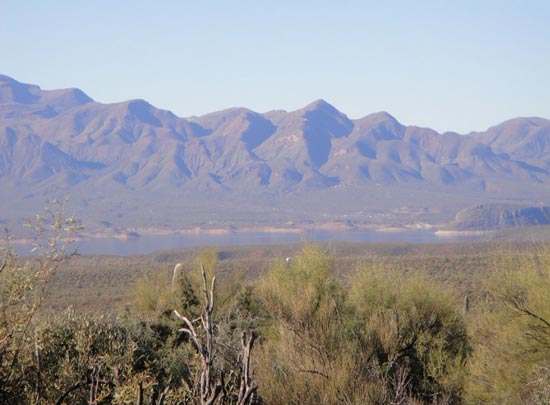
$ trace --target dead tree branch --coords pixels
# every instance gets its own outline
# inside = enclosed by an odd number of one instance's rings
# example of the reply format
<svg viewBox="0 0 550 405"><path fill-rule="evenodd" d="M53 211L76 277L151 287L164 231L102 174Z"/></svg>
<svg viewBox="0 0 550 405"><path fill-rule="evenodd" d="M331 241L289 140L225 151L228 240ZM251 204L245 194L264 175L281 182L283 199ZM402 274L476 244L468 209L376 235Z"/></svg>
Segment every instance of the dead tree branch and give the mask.
<svg viewBox="0 0 550 405"><path fill-rule="evenodd" d="M199 319L203 328L203 332L200 337L191 321L176 310L173 311L177 318L183 322L184 327L180 328L178 332L187 334L195 347L201 361L201 373L199 387L199 395L201 405L210 405L214 404L222 389L221 383L215 381L213 374L213 362L215 354L214 341L214 328L212 318L214 307L215 276L212 277L210 290L207 286L206 273L203 265L201 263L201 269L203 285L204 304L202 312Z"/></svg>
<svg viewBox="0 0 550 405"><path fill-rule="evenodd" d="M241 338L242 360L241 378L237 405L246 405L251 403L252 398L258 387L258 385L252 381L250 367L250 360L252 347L257 336L253 331L250 331L247 339L247 334L243 331Z"/></svg>
<svg viewBox="0 0 550 405"><path fill-rule="evenodd" d="M203 296L203 307L200 317L191 321L188 317L181 314L176 310L173 311L175 315L182 323L179 332L187 335L192 343L200 360L201 366L200 379L193 388L195 400L202 405L225 404L250 405L258 388L257 384L253 381L250 365L251 352L257 336L253 331L243 332L241 336L241 358L240 373L235 372L240 368L236 367L229 372L229 380L222 370L215 369L214 362L220 343L216 341L215 336L216 325L213 320L216 280L215 276L208 282L204 267L201 263L202 288ZM232 381L228 385L225 381Z"/></svg>

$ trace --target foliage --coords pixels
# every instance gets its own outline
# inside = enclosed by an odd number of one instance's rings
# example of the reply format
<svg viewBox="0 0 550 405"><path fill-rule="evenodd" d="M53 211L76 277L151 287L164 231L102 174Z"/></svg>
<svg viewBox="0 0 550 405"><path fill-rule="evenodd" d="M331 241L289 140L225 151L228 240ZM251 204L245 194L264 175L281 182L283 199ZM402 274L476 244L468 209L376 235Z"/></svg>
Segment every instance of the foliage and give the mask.
<svg viewBox="0 0 550 405"><path fill-rule="evenodd" d="M183 335L188 338L196 354L195 359L201 364L196 370L191 392L192 397L195 403L203 405L226 404L249 405L257 402L255 396L258 386L253 380L250 365L252 347L257 336L253 330L242 331L240 342L240 356L235 356L235 345L231 344L231 340L234 330L225 330L216 323L214 317L214 309L216 301L216 278L214 268L209 272L213 276L207 276L207 270L201 262L200 267L202 282L202 309L199 317L195 319L180 314L178 310L173 310L176 316L182 324L178 331ZM174 270L173 283L177 281L182 264L177 264ZM193 292L190 288L184 291L184 303L190 302L188 295ZM208 261L209 254L204 261L212 266L216 265L214 261ZM225 343L221 331L225 331Z"/></svg>
<svg viewBox="0 0 550 405"><path fill-rule="evenodd" d="M416 400L425 402L460 403L462 392L464 363L470 351L465 323L450 297L439 288L425 280L385 274L380 269L360 268L356 277L352 280L350 292L347 296L333 274L333 260L317 247L309 246L289 264L279 263L259 285L259 292L273 320L258 358L261 384L260 393L270 404L287 403L306 404L327 403L386 404Z"/></svg>
<svg viewBox="0 0 550 405"><path fill-rule="evenodd" d="M154 274L144 276L137 281L134 287L132 294L135 312L142 317L150 319L155 319L163 315L169 315L173 309L174 299L173 292L167 276L164 272L158 272Z"/></svg>
<svg viewBox="0 0 550 405"><path fill-rule="evenodd" d="M134 305L133 287L139 279L148 278L152 281L157 273L163 273L169 285L175 263L180 262L184 264L184 273L192 280L192 286L200 291L200 269L195 263L200 255L198 248L185 248L158 252L142 256L77 256L72 258L70 263L61 265L49 288L50 294L44 306L44 311L59 312L72 305L77 312L123 314ZM358 262L383 266L389 272L402 272L406 274L423 274L460 296L469 295L471 304L475 306L482 292L482 282L487 276L493 261L491 253L499 247L493 244L438 244L434 245L331 243L321 245L333 252L334 274L346 289L349 285L348 278L355 270ZM225 299L220 295L226 291L226 286L237 283L252 284L262 275L266 274L278 259L298 255L302 245L276 245L272 246L239 246L225 247L219 251L216 271L219 281L219 301ZM519 253L529 250L530 246L513 245L514 250Z"/></svg>
<svg viewBox="0 0 550 405"><path fill-rule="evenodd" d="M312 246L307 248L289 264L282 261L275 265L271 272L260 282L259 293L272 321L271 327L266 329L266 335L258 359L258 372L261 383L260 392L268 403L335 403L344 395L349 394L341 389L347 384L340 376L349 365L349 357L344 348L350 347L349 333L346 329L347 311L343 291L332 275L333 261L317 247Z"/></svg>
<svg viewBox="0 0 550 405"><path fill-rule="evenodd" d="M72 310L48 317L37 316L60 264L72 254L67 243L79 225L75 220L63 221L62 204L54 203L44 215L29 222L41 239L35 257L22 262L8 245L0 254L0 403L73 404L187 404L206 403L237 404L249 389L248 403L287 404L447 404L470 403L547 404L550 400L550 250L518 246L512 250L491 252L488 247L423 247L420 253L413 247L383 246L352 270L359 256L355 247L339 247L339 258L327 254L320 246L308 245L294 252L273 250L276 257L294 256L290 261L277 260L257 279L244 266L268 260L247 262L235 250L219 253L212 249L185 255L186 265L177 265L172 273L164 263L176 261L178 253L164 253L163 260L141 260L134 279L120 278L133 298L130 312L104 315L101 311L88 315ZM464 314L462 305L464 293L473 294L469 313ZM200 395L203 376L211 383L206 398ZM114 258L101 258L103 267L123 265ZM101 279L98 269L88 267L92 278ZM487 271L487 263L492 263L493 272Z"/></svg>
<svg viewBox="0 0 550 405"><path fill-rule="evenodd" d="M174 348L175 334L166 325L102 317L94 317L77 315L71 310L36 328L37 344L35 352L25 361L27 380L33 389L33 402L46 404L101 403L126 403L135 402L139 385L144 386L157 396L163 391L173 396L176 392L186 391L185 381L189 381L190 371L185 360L190 354L182 348Z"/></svg>
<svg viewBox="0 0 550 405"><path fill-rule="evenodd" d="M75 233L80 229L80 223L73 217L65 217L63 201L51 201L45 209L44 213L26 221L27 226L32 227L36 240L33 248L34 258L21 262L14 249L10 247L8 236L5 246L0 249L0 402L10 398L18 398L25 388L24 377L20 372L21 366L20 361L21 353L34 343L30 335L31 323L46 298L47 289L61 262L76 253L70 250Z"/></svg>
<svg viewBox="0 0 550 405"><path fill-rule="evenodd" d="M381 368L381 376L392 388L387 392L394 396L393 400L409 395L426 402L460 403L464 381L464 365L471 351L465 322L454 299L437 285L420 276L405 277L398 274L387 274L383 268L375 266L360 269L349 294L359 320L360 334L360 348L364 355ZM404 392L403 379L407 381L407 386Z"/></svg>
<svg viewBox="0 0 550 405"><path fill-rule="evenodd" d="M514 404L550 402L550 394L547 388L550 375L548 367L550 360L550 275L550 252L547 247L541 247L536 253L518 255L501 251L494 258L494 271L486 286L487 295L485 303L473 321L475 352L470 368L471 377L468 387L468 398L473 402L482 402L491 401Z"/></svg>

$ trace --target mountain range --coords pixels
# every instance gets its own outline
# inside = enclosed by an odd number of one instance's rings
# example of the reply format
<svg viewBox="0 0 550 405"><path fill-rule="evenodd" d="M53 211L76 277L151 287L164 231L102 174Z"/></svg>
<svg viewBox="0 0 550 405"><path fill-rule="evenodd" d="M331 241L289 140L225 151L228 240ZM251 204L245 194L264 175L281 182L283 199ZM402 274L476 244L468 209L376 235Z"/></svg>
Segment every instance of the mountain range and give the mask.
<svg viewBox="0 0 550 405"><path fill-rule="evenodd" d="M259 113L243 108L233 108L197 117L182 118L166 110L156 108L144 100L133 100L110 104L97 103L79 89L43 90L38 86L22 83L0 74L0 186L3 196L0 206L0 221L10 223L34 210L48 198L72 195L78 214L104 226L124 225L165 227L212 226L234 226L261 222L266 225L279 225L302 221L403 222L409 214L416 221L435 222L449 218L462 208L487 201L538 204L550 204L550 120L536 117L512 119L480 132L463 135L452 132L440 133L428 128L403 125L386 112L377 112L358 119L351 119L324 100L318 100L298 110L289 112L281 110Z"/></svg>

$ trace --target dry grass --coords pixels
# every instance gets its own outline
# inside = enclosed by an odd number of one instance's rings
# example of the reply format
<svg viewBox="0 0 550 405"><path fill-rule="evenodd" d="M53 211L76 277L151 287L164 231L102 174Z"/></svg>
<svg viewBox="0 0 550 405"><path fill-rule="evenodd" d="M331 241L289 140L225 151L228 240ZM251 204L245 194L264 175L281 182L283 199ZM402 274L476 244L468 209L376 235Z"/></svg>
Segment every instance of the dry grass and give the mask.
<svg viewBox="0 0 550 405"><path fill-rule="evenodd" d="M336 272L345 281L356 269L359 263L376 262L383 265L387 272L398 271L408 274L421 273L447 286L459 296L469 295L474 303L480 291L480 287L494 263L494 255L504 251L520 254L537 248L532 244L465 243L461 244L397 244L326 243L321 246L335 258ZM181 262L188 266L193 265L201 250L195 248L162 251L143 256L77 256L60 268L52 283L45 311L59 311L71 306L78 312L124 313L132 303L132 291L137 281L145 275L162 272L169 278L175 263ZM220 279L240 273L244 279L253 279L266 272L275 261L294 256L303 244L288 245L270 245L264 246L226 247L218 249L218 274Z"/></svg>

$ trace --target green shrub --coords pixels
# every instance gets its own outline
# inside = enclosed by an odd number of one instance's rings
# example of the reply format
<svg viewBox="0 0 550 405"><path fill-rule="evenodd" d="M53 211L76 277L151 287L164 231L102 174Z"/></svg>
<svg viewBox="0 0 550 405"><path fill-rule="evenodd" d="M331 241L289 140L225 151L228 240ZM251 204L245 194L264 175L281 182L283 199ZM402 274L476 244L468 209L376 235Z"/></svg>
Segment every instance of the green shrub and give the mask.
<svg viewBox="0 0 550 405"><path fill-rule="evenodd" d="M467 392L469 401L479 403L483 402L516 404L533 403L550 403L550 397L546 382L550 380L548 369L550 362L550 285L550 252L547 247L541 247L536 253L518 253L501 252L494 256L494 270L486 285L486 302L473 321L473 331L475 352L470 365L470 376Z"/></svg>
<svg viewBox="0 0 550 405"><path fill-rule="evenodd" d="M406 394L424 402L439 401L438 403L460 403L464 385L464 366L471 351L466 325L455 299L441 287L420 276L406 277L396 272L388 273L382 267L374 266L360 268L352 284L350 292L350 300L354 307L361 333L359 337L360 349L363 355L380 367L381 377L390 387L390 395L403 394L403 378L407 381Z"/></svg>
<svg viewBox="0 0 550 405"><path fill-rule="evenodd" d="M303 404L334 403L373 404L401 403L407 401L449 403L460 403L463 391L464 367L470 348L465 323L453 298L438 286L424 279L383 272L383 268L362 266L350 281L351 287L347 294L333 274L334 261L318 247L309 246L289 264L281 262L259 283L259 292L271 318L271 323L258 354L258 367L261 394L269 404L297 403Z"/></svg>

